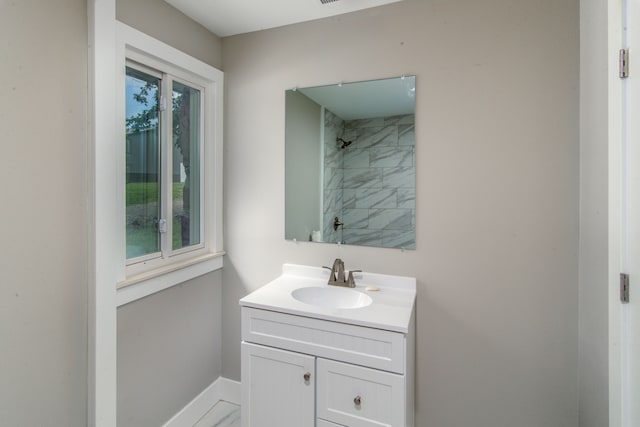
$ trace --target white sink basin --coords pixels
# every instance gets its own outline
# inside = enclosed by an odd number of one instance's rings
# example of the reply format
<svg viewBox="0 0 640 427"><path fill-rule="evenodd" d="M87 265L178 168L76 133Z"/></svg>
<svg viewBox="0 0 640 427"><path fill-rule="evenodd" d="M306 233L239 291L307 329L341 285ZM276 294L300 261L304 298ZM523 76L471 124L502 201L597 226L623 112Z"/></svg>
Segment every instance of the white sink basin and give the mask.
<svg viewBox="0 0 640 427"><path fill-rule="evenodd" d="M372 303L371 297L359 291L353 289L331 286L319 287L305 287L296 289L291 292L292 297L297 300L304 303L325 308L333 308L348 309L366 307Z"/></svg>

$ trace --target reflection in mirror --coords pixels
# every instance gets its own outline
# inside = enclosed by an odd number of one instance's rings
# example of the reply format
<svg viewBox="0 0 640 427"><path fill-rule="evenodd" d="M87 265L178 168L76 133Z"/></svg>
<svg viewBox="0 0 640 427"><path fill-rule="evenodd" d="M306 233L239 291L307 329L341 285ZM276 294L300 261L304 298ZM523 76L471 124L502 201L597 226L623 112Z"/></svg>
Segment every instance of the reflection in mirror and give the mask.
<svg viewBox="0 0 640 427"><path fill-rule="evenodd" d="M407 249L415 249L415 76L405 76L397 78L297 89L286 91L285 158L285 238L291 240L325 242Z"/></svg>

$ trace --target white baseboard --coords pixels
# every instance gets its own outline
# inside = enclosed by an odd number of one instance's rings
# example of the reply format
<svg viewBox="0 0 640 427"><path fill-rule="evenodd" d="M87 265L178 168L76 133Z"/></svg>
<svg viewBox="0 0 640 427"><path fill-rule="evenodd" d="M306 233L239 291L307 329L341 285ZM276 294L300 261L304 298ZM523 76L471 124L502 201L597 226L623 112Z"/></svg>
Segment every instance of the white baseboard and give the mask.
<svg viewBox="0 0 640 427"><path fill-rule="evenodd" d="M207 413L218 401L222 400L239 405L241 401L241 389L240 382L220 377L210 385L170 419L163 427L191 427Z"/></svg>
<svg viewBox="0 0 640 427"><path fill-rule="evenodd" d="M219 377L216 381L219 385L220 391L220 400L224 400L224 401L238 405L241 405L241 383L238 381L228 379L223 377Z"/></svg>

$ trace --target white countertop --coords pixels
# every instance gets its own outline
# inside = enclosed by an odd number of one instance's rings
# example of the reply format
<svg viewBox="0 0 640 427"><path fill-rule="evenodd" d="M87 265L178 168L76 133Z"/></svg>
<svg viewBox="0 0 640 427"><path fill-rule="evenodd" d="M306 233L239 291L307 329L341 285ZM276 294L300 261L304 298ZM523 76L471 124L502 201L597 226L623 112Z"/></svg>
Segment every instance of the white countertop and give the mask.
<svg viewBox="0 0 640 427"><path fill-rule="evenodd" d="M357 288L352 288L369 296L373 300L370 305L358 308L326 308L301 302L293 298L291 294L296 289L306 287L326 287L330 271L319 267L284 264L282 275L240 300L240 306L250 307L321 319L400 332L407 333L414 308L416 295L416 279L411 277L384 275L364 272L354 274ZM378 287L379 291L366 291L367 286Z"/></svg>

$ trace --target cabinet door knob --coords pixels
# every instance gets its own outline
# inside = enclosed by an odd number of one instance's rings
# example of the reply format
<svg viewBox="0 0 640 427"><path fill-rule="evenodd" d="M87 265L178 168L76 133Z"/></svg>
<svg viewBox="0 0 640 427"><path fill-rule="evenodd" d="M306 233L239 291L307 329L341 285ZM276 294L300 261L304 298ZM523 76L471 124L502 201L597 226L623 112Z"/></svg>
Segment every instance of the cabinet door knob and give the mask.
<svg viewBox="0 0 640 427"><path fill-rule="evenodd" d="M361 397L360 395L356 395L354 399L354 403L356 406L360 406L361 404Z"/></svg>
<svg viewBox="0 0 640 427"><path fill-rule="evenodd" d="M310 372L306 372L303 377L305 382L309 382L311 377L311 373Z"/></svg>

